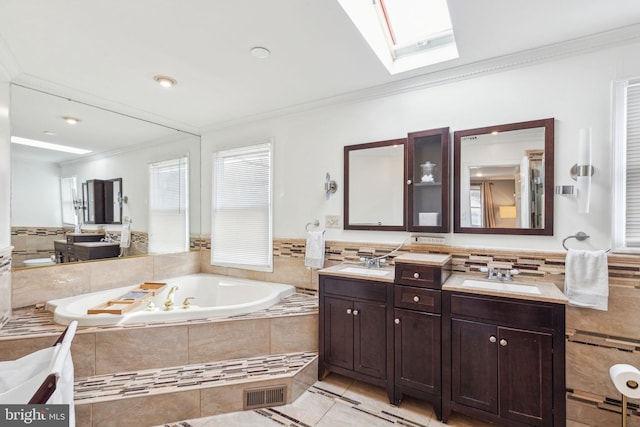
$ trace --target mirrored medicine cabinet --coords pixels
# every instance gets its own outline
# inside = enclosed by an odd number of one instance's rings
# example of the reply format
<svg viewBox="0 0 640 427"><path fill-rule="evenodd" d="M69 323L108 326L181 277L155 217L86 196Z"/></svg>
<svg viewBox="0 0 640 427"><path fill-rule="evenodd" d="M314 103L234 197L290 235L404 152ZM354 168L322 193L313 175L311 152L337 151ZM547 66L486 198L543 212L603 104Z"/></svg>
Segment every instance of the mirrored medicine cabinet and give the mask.
<svg viewBox="0 0 640 427"><path fill-rule="evenodd" d="M554 129L554 118L464 130L454 132L454 233L537 235L553 235Z"/></svg>
<svg viewBox="0 0 640 427"><path fill-rule="evenodd" d="M409 133L406 138L347 146L344 147L344 173L345 181L344 204L344 228L355 230L415 231L420 232L449 232L449 128L436 129Z"/></svg>
<svg viewBox="0 0 640 427"><path fill-rule="evenodd" d="M82 199L83 221L87 224L122 224L122 205L123 201L122 184L122 178L116 178L114 179L92 179L82 183Z"/></svg>

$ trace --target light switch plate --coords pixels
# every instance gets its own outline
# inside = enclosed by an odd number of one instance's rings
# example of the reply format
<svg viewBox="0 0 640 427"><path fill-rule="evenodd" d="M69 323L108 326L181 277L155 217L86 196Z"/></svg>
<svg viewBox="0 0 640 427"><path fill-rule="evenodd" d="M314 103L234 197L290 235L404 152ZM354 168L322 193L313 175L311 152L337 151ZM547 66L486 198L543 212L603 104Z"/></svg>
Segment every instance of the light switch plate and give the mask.
<svg viewBox="0 0 640 427"><path fill-rule="evenodd" d="M339 215L326 215L325 218L325 228L331 228L338 229L342 228L341 220L341 216Z"/></svg>

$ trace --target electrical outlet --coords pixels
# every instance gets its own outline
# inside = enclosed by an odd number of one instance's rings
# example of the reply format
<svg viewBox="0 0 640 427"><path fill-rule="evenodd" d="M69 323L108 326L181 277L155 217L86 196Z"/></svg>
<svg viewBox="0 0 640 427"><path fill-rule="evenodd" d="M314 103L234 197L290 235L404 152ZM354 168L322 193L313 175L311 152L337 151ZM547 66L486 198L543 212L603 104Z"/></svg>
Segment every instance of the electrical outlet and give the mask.
<svg viewBox="0 0 640 427"><path fill-rule="evenodd" d="M445 238L443 237L431 236L414 236L413 239L413 243L426 244L441 244L439 245L445 244Z"/></svg>
<svg viewBox="0 0 640 427"><path fill-rule="evenodd" d="M326 215L325 218L325 228L331 228L338 229L342 228L341 221L341 216L339 215Z"/></svg>

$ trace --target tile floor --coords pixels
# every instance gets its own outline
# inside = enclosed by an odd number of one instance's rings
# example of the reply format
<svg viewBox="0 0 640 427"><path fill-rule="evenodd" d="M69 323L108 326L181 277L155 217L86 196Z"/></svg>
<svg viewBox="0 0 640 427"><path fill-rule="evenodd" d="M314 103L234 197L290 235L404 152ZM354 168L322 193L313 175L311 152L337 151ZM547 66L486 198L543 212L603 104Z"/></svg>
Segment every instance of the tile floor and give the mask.
<svg viewBox="0 0 640 427"><path fill-rule="evenodd" d="M355 427L366 426L371 427L396 425L414 427L498 427L494 425L453 413L446 425L437 420L430 404L406 396L400 406L394 406L389 403L384 389L331 373L324 381L318 381L297 399L294 403L284 406L232 413L197 419L165 424L164 427L273 427L277 426L304 427L316 426L321 427Z"/></svg>

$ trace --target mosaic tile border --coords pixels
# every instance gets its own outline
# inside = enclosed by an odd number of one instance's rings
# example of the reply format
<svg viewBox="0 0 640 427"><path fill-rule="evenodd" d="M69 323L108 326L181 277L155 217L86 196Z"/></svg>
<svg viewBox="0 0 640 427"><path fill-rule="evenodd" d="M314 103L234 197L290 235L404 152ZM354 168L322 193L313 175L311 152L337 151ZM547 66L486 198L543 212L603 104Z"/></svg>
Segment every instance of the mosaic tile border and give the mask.
<svg viewBox="0 0 640 427"><path fill-rule="evenodd" d="M66 233L74 231L71 227L11 227L11 238L17 238L28 235L30 239L35 239L41 237L51 240L53 235L53 240L64 240ZM148 254L148 233L146 232L132 230L131 237L131 244L127 256L143 255ZM24 259L44 257L48 257L55 254L53 247L49 250L14 250L14 256L18 256L21 263ZM203 246L203 242L200 236L190 236L190 250L198 250ZM120 241L121 232L116 230L108 230L109 235L116 241ZM35 243L30 246L37 247L42 246ZM86 232L93 231L87 229Z"/></svg>
<svg viewBox="0 0 640 427"><path fill-rule="evenodd" d="M0 250L0 275L3 275L11 270L12 260L12 254L13 246L9 246Z"/></svg>
<svg viewBox="0 0 640 427"><path fill-rule="evenodd" d="M620 417L622 412L622 400L592 395L582 391L575 391L571 389L567 389L567 401L575 401L592 408L596 410L602 410L615 413ZM636 420L640 420L640 409L638 404L627 402L627 415L631 417L635 417ZM637 425L637 423L633 418L627 421L628 425Z"/></svg>
<svg viewBox="0 0 640 427"><path fill-rule="evenodd" d="M227 385L250 381L282 378L286 376L292 376L318 358L317 354L305 352L263 356L245 359L238 359L154 369L94 376L80 379L74 382L74 403L78 405L108 401L133 397L137 397Z"/></svg>
<svg viewBox="0 0 640 427"><path fill-rule="evenodd" d="M255 319L318 314L318 297L310 295L297 293L284 298L281 302L269 308L251 313L240 315L223 317L194 319L183 321L157 322L146 324L140 324L82 327L78 328L78 333L106 330L128 329L137 328L185 325L208 322L220 322L232 319ZM22 337L29 337L57 335L65 329L64 325L54 324L52 313L41 308L23 310L14 312L7 324L0 331L0 341Z"/></svg>

